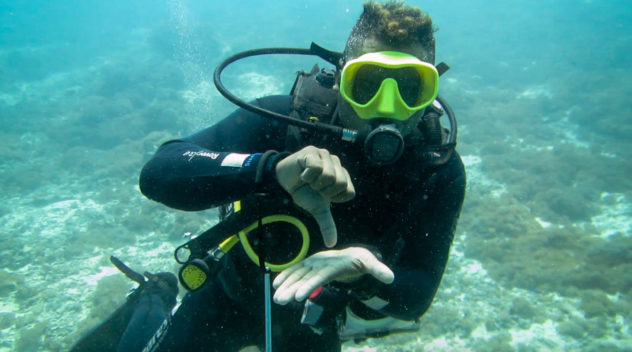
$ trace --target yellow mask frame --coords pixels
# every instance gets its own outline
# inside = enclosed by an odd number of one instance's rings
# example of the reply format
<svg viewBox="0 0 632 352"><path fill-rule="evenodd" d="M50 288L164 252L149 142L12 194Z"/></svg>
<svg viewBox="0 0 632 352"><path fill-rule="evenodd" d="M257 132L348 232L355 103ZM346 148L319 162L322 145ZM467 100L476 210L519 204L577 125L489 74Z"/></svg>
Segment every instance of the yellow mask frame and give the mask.
<svg viewBox="0 0 632 352"><path fill-rule="evenodd" d="M433 102L436 98L438 93L439 74L435 66L420 60L414 56L406 53L393 51L370 52L346 63L341 72L340 89L341 95L352 107L358 116L363 119L388 118L404 121L411 117L414 113L423 109ZM355 84L362 84L357 80L360 68L373 66L390 70L395 70L403 68L412 68L417 72L420 80L419 89L416 93L412 104L407 104L402 96L399 85L394 78L385 77L372 98L365 103L359 102L354 93Z"/></svg>

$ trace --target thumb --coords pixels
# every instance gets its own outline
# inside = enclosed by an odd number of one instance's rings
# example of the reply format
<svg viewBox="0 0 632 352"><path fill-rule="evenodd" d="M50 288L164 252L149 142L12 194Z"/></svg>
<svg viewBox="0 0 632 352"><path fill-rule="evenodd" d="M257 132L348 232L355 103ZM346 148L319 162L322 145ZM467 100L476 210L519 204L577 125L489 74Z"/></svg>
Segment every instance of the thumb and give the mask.
<svg viewBox="0 0 632 352"><path fill-rule="evenodd" d="M377 259L374 256L370 262L366 264L367 272L383 283L388 284L392 283L394 280L394 274L390 268L386 265Z"/></svg>
<svg viewBox="0 0 632 352"><path fill-rule="evenodd" d="M321 234L326 247L330 248L334 246L337 242L337 231L331 211L328 202L327 204L319 208L311 210L312 215L318 224L320 229Z"/></svg>

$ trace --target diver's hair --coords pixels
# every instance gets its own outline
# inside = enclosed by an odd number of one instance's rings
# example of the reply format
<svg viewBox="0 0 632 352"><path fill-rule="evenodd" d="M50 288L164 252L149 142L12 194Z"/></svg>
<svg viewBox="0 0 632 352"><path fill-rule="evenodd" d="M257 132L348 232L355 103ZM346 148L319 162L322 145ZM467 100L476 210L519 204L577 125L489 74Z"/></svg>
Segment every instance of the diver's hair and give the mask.
<svg viewBox="0 0 632 352"><path fill-rule="evenodd" d="M420 43L427 53L428 57L419 58L427 62L434 63L435 46L432 21L429 16L417 7L406 5L401 1L389 1L381 5L371 0L364 3L364 10L354 26L345 47L344 56L346 60L359 56L363 43L367 38L372 37L394 49L403 48L415 43Z"/></svg>

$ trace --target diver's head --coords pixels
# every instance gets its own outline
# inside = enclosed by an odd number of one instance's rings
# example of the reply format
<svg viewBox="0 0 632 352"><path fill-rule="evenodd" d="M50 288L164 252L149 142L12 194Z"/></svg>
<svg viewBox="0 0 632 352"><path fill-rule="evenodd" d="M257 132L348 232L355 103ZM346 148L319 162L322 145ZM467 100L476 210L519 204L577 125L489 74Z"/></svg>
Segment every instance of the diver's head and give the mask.
<svg viewBox="0 0 632 352"><path fill-rule="evenodd" d="M403 137L413 132L423 116L425 109L437 97L438 73L433 65L435 48L431 18L418 8L398 2L379 4L372 1L364 4L364 11L354 26L346 45L344 53L344 66L338 76L338 85L340 92L338 99L339 115L340 121L344 127L369 133L376 132L385 132L389 137L373 139L369 148L379 150L380 141L397 141L391 137L399 134L403 150ZM397 149L389 146L385 149Z"/></svg>
<svg viewBox="0 0 632 352"><path fill-rule="evenodd" d="M375 96L383 80L392 73L394 79L398 84L401 95L406 105L414 106L422 97L416 96L410 90L426 88L426 96L422 98L426 100L433 90L429 85L435 85L439 82L414 81L420 79L431 79L432 73L421 66L434 64L435 49L434 32L431 18L417 7L406 5L398 1L392 1L382 4L370 1L364 4L364 11L354 26L347 41L344 52L344 60L347 64L364 56L365 67L361 68L356 63L355 78L369 77L372 81L365 81L353 87L347 83L347 88L352 88L359 96L356 104L350 101L351 94L339 94L339 110L341 122L346 128L360 130L375 123L374 119L388 119L399 128L403 136L411 133L417 125L424 113L424 109L417 109L408 116L405 112L398 111L399 118L389 116L388 110L397 109L389 106L377 107L373 110L375 115L380 115L377 110L386 109L384 116L367 116L368 112L358 114L358 105L364 105ZM387 96L395 91L390 79L381 88L382 96L397 103L398 97ZM367 53L394 52L404 54L399 57L389 57L377 54L372 57L366 55ZM414 68L404 68L397 70L388 70L389 63L396 67L413 66ZM384 62L381 68L370 64L371 60ZM413 63L416 58L420 63L418 68ZM420 82L427 85L423 87L414 86ZM406 54L413 57L404 58ZM371 72L376 74L370 77ZM384 104L389 105L387 100Z"/></svg>
<svg viewBox="0 0 632 352"><path fill-rule="evenodd" d="M431 18L418 7L410 6L398 1L391 1L384 4L380 4L373 1L364 3L364 10L352 29L344 50L344 60L350 60L370 51L384 51L389 50L407 52L414 55L424 62L434 64L435 56L435 48L434 31Z"/></svg>

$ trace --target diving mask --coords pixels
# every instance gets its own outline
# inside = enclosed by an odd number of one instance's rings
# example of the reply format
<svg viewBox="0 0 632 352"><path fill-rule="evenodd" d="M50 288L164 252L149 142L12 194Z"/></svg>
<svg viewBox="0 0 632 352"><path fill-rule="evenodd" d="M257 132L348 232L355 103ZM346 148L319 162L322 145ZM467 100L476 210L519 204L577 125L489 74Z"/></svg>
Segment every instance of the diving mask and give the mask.
<svg viewBox="0 0 632 352"><path fill-rule="evenodd" d="M404 121L411 117L414 113L425 108L434 101L438 93L438 70L432 65L422 61L412 55L400 52L390 51L382 51L365 54L348 62L342 69L340 85L340 91L345 100L348 101L359 117L363 119L388 118Z"/></svg>

